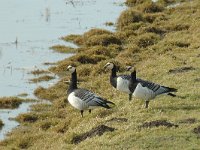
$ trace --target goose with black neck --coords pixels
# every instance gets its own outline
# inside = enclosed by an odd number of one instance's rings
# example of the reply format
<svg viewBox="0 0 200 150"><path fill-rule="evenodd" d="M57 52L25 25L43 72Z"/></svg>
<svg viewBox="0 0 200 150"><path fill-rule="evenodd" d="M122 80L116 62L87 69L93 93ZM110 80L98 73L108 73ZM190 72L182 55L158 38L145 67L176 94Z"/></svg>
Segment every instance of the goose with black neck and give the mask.
<svg viewBox="0 0 200 150"><path fill-rule="evenodd" d="M83 118L83 114L84 110L89 110L89 113L91 113L91 110L97 107L102 107L108 109L112 108L111 107L110 105L115 105L114 103L103 98L90 91L86 89L80 88L77 87L77 75L76 68L70 65L67 67L67 71L71 73L71 79L67 93L68 97L68 100L71 105L75 108L81 111L81 115Z"/></svg>

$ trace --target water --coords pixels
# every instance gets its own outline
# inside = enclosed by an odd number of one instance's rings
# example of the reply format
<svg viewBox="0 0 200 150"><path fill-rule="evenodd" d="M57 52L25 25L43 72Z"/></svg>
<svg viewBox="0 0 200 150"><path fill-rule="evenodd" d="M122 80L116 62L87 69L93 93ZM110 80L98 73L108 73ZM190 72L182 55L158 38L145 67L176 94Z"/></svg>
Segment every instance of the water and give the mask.
<svg viewBox="0 0 200 150"><path fill-rule="evenodd" d="M0 117L3 121L5 125L4 125L2 129L1 128L0 140L4 139L5 135L15 127L19 125L19 123L14 120L11 119L17 117L20 113L24 113L28 111L31 104L32 106L32 103L28 102L30 103L22 103L18 109L13 109L15 110L9 109L1 109L0 112Z"/></svg>
<svg viewBox="0 0 200 150"><path fill-rule="evenodd" d="M34 98L33 92L39 85L47 87L56 82L56 80L34 84L29 84L29 79L35 77L28 72L38 69L45 69L49 67L44 65L44 62L55 62L71 56L73 54L62 54L56 53L49 49L50 46L58 44L74 46L73 44L67 43L60 40L57 38L70 34L81 34L92 28L104 28L113 31L114 27L105 26L105 22L115 22L121 12L126 7L121 5L124 0L73 0L73 2L66 0L1 0L0 3L0 67L0 96L14 96L23 93L27 93L29 98ZM28 111L29 107L32 103L23 103L18 109L12 110L0 110L0 119L2 119L5 125L0 132L0 139L4 138L6 133L18 125L18 123L8 118L16 117L19 114Z"/></svg>

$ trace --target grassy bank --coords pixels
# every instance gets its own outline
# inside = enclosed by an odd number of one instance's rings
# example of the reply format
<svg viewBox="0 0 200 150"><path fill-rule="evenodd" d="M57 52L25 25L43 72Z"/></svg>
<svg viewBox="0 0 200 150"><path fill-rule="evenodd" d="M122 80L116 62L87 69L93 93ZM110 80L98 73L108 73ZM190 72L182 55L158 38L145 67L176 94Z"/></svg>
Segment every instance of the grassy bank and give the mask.
<svg viewBox="0 0 200 150"><path fill-rule="evenodd" d="M22 125L9 134L8 138L0 143L0 149L172 149L198 149L200 144L199 135L200 137L200 79L199 75L200 45L199 41L200 35L199 29L200 23L200 5L198 0L189 1L159 0L156 4L145 0L127 0L128 9L121 13L116 23L117 32L112 32L101 29L94 29L87 31L82 35L68 35L61 39L73 42L80 47L72 51L76 51L76 55L64 60L58 62L56 67L48 69L60 76L60 81L53 86L47 89L39 86L35 91L35 95L40 98L50 100L53 105L43 104L39 104L32 106L32 111L17 117L17 119ZM117 91L110 86L109 79L110 72L105 72L102 67L109 61L114 61L120 68L119 73L126 73L125 68L126 65L132 65L137 69L138 77L178 89L177 97L161 96L150 102L150 109L144 109L142 100L134 99L130 102L128 100L128 95ZM66 75L66 67L70 64L77 66L77 70L79 83L78 86L89 89L117 104L112 110L96 109L90 114L85 111L84 118L81 118L79 112L70 106L67 101L66 92L68 85L65 81L70 80L70 75ZM62 52L64 46L56 46L57 51ZM181 3L175 7L172 7L178 2ZM64 51L71 50L68 46Z"/></svg>

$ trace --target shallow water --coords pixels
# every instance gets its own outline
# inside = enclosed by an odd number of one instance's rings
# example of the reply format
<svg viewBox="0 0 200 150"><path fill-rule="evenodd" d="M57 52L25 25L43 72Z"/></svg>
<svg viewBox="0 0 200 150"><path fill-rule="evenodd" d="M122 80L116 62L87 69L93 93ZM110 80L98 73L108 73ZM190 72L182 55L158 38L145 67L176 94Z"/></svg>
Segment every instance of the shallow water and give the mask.
<svg viewBox="0 0 200 150"><path fill-rule="evenodd" d="M60 37L69 34L80 34L92 28L104 28L110 30L114 30L114 27L105 26L104 22L115 22L121 11L126 8L122 4L123 0L74 0L73 3L68 0L1 0L0 3L0 53L0 96L14 96L23 93L27 93L29 98L34 98L33 90L40 85L46 87L51 85L58 80L53 80L49 82L45 82L34 84L29 84L29 79L35 77L28 72L37 69L44 69L50 66L42 65L46 62L55 62L71 56L73 54L62 54L56 53L49 49L50 46L57 44L63 44L73 46L75 45L64 42L58 39ZM27 111L32 103L23 103L18 109L12 110L0 110L0 119L2 119L5 125L0 132L0 139L4 138L5 134L18 125L18 123L9 119L15 117L19 114Z"/></svg>
<svg viewBox="0 0 200 150"><path fill-rule="evenodd" d="M19 125L19 123L14 120L11 119L17 117L20 113L24 113L27 112L31 104L32 106L32 103L30 102L28 103L22 103L18 109L13 109L15 110L9 109L1 109L0 112L0 117L3 121L5 125L4 125L2 129L1 128L0 140L4 139L5 134L12 130L15 127Z"/></svg>

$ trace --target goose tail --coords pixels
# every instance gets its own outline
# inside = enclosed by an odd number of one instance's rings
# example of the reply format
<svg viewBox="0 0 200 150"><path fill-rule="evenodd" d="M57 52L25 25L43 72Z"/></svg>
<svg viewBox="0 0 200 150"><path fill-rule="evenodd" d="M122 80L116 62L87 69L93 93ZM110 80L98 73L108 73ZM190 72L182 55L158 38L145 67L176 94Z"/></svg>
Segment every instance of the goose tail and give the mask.
<svg viewBox="0 0 200 150"><path fill-rule="evenodd" d="M167 95L174 97L176 97L176 95L172 93L168 93Z"/></svg>
<svg viewBox="0 0 200 150"><path fill-rule="evenodd" d="M169 93L166 94L173 97L176 97L176 95L170 92L175 92L179 91L175 88L168 88L169 92Z"/></svg>
<svg viewBox="0 0 200 150"><path fill-rule="evenodd" d="M110 109L116 105L112 102L107 100L106 100L104 104L102 106L105 108Z"/></svg>
<svg viewBox="0 0 200 150"><path fill-rule="evenodd" d="M169 92L176 92L179 91L175 88L168 88L169 90Z"/></svg>

